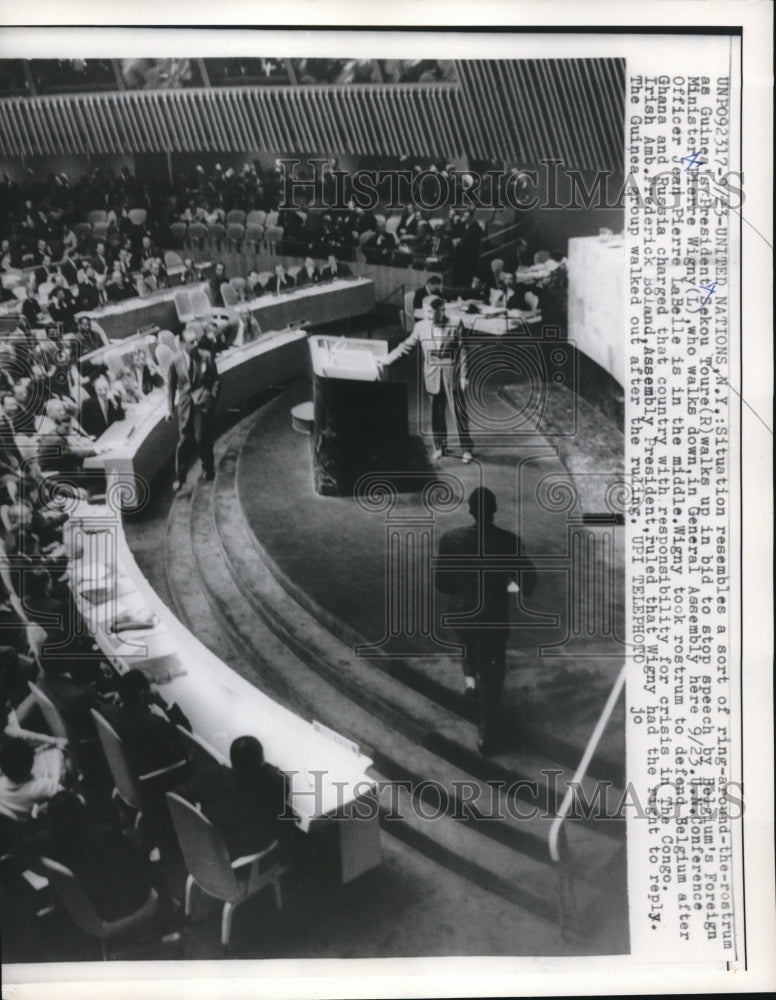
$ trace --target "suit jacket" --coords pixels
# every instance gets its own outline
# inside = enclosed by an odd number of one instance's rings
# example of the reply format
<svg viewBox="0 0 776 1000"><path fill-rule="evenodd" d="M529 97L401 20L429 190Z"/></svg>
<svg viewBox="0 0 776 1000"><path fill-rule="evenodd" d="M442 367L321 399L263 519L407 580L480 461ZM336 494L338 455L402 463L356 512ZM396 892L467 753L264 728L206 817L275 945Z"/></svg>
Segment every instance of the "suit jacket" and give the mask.
<svg viewBox="0 0 776 1000"><path fill-rule="evenodd" d="M176 790L185 799L200 806L203 813L221 833L232 859L258 852L268 847L277 836L280 816L284 811L286 795L285 783L280 773L265 765L262 776L255 786L247 786L238 779L230 768L215 763L201 767L194 776Z"/></svg>
<svg viewBox="0 0 776 1000"><path fill-rule="evenodd" d="M311 276L303 267L296 276L296 286L301 287L309 284L313 284L317 283L321 280L321 276L315 267Z"/></svg>
<svg viewBox="0 0 776 1000"><path fill-rule="evenodd" d="M507 589L510 582L518 582L522 593L529 597L536 585L536 574L531 565L518 570L518 560L523 554L523 544L518 536L491 523L480 526L474 523L464 527L450 530L440 537L439 556L464 557L467 564L471 560L471 569L459 565L449 570L438 569L434 582L438 590L451 596L455 609L461 612L475 612L473 620L480 623L508 624L510 595Z"/></svg>
<svg viewBox="0 0 776 1000"><path fill-rule="evenodd" d="M293 279L286 275L285 283L281 286L280 281L277 275L273 275L270 279L267 286L267 292L276 293L280 291L289 291L295 287L295 283Z"/></svg>
<svg viewBox="0 0 776 1000"><path fill-rule="evenodd" d="M410 353L415 348L420 346L423 353L424 383L428 393L434 395L441 391L443 382L455 377L466 377L467 371L466 351L462 337L462 328L460 324L437 327L429 321L425 320L416 323L412 333L384 358L383 364L390 365L396 360Z"/></svg>
<svg viewBox="0 0 776 1000"><path fill-rule="evenodd" d="M146 774L172 765L185 759L185 752L175 725L144 707L105 704L98 710L115 730L125 745L128 754L138 775Z"/></svg>
<svg viewBox="0 0 776 1000"><path fill-rule="evenodd" d="M207 414L212 413L220 390L220 382L213 354L198 347L191 355L195 362L193 380L191 376L191 362L189 354L183 351L175 355L168 372L168 403L170 412L174 412L177 390L177 411L180 428L186 426L193 415L195 409Z"/></svg>
<svg viewBox="0 0 776 1000"><path fill-rule="evenodd" d="M421 309L425 298L434 295L438 297L442 297L440 293L429 293L425 285L415 291L413 298L413 309L416 310Z"/></svg>
<svg viewBox="0 0 776 1000"><path fill-rule="evenodd" d="M96 397L89 396L83 402L80 413L80 422L86 434L99 438L111 424L124 418L124 411L120 404L111 399L107 399L107 415L104 414L101 405Z"/></svg>
<svg viewBox="0 0 776 1000"><path fill-rule="evenodd" d="M348 277L352 275L352 271L347 264L338 261L336 267L336 274L333 273L332 269L328 264L324 266L321 272L321 278L324 280L331 280L335 278Z"/></svg>

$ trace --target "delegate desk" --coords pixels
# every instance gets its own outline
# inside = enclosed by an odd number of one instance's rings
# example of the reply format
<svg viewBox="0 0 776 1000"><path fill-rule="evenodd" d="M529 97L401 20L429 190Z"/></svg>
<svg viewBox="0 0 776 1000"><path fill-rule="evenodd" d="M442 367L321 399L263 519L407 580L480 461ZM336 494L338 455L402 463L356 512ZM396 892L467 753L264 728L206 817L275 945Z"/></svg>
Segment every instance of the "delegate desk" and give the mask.
<svg viewBox="0 0 776 1000"><path fill-rule="evenodd" d="M67 569L75 601L105 658L121 673L133 668L142 670L168 701L178 704L191 724L192 730L217 760L228 765L230 744L240 735L255 735L262 743L268 763L289 774L289 803L297 827L306 833L334 834L340 878L344 883L381 862L375 783L366 772L372 760L335 740L274 701L227 666L185 628L165 606L140 571L127 544L120 517L113 507L81 503L70 517L66 539L71 558ZM115 484L108 478L108 495Z"/></svg>
<svg viewBox="0 0 776 1000"><path fill-rule="evenodd" d="M374 283L370 279L351 278L307 286L279 294L265 294L237 306L238 311L249 310L263 330L276 330L303 322L315 325L338 321L369 312L375 305ZM170 288L141 297L137 297L76 315L90 315L103 328L109 339L122 339L136 333L139 328L155 325L161 329L178 330L181 325L177 317L174 299L177 289ZM208 286L204 283L190 288L204 290Z"/></svg>
<svg viewBox="0 0 776 1000"><path fill-rule="evenodd" d="M357 803L373 798L375 782L365 773L372 760L324 734L259 691L211 653L169 611L140 572L129 549L117 507L81 504L69 521L70 581L79 608L105 657L121 672L135 665L143 670L169 700L177 702L192 724L192 728L218 759L227 761L230 742L239 735L252 734L262 741L269 763L291 773L290 802L301 830L335 829L343 882L380 863L379 821L376 813L370 820L351 815ZM147 483L172 454L177 437L175 422L166 422L165 389L157 389L142 402L131 407L125 419L110 426L99 440L103 453L84 462L105 471L109 497L140 489L140 477ZM304 373L308 364L307 333L297 329L268 334L217 358L222 385L219 407L233 407L270 384ZM336 825L323 819L337 815Z"/></svg>
<svg viewBox="0 0 776 1000"><path fill-rule="evenodd" d="M85 459L84 468L97 468L148 484L173 454L178 435L177 418L167 423L167 386L155 390L139 403L126 405L126 418L113 424L100 436L99 444L107 453ZM217 413L238 406L271 385L287 381L307 371L307 335L304 330L292 329L264 334L255 340L229 350L218 356L217 365L221 381Z"/></svg>

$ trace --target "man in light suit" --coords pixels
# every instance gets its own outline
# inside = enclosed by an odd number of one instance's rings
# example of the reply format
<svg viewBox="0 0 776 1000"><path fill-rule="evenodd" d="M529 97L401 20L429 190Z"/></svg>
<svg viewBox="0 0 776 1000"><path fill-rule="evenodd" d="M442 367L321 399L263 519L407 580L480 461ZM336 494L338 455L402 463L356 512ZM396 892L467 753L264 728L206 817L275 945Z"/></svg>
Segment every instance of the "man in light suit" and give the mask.
<svg viewBox="0 0 776 1000"><path fill-rule="evenodd" d="M213 435L213 418L220 387L220 383L215 362L211 353L198 347L196 332L190 328L185 328L182 335L183 350L173 358L168 375L168 414L167 419L171 421L177 408L179 436L175 457L175 480L173 487L177 493L182 489L186 473L186 456L191 447L195 446L202 462L204 480L212 480L214 476Z"/></svg>
<svg viewBox="0 0 776 1000"><path fill-rule="evenodd" d="M471 462L473 445L469 430L469 421L463 394L467 386L467 366L466 351L462 338L462 327L447 322L444 310L444 300L430 295L423 303L424 319L416 323L412 333L393 350L378 362L381 368L389 366L418 346L422 349L425 388L431 398L431 417L434 448L432 458L435 462L444 456L447 442L446 408L448 404L455 417L464 464Z"/></svg>

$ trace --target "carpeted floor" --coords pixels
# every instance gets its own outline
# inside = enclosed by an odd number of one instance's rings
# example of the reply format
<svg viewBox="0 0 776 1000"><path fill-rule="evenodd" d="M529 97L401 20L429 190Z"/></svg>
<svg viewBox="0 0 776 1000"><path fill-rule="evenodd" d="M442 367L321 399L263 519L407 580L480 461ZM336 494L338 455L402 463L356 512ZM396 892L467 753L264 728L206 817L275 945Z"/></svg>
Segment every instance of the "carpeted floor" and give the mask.
<svg viewBox="0 0 776 1000"><path fill-rule="evenodd" d="M505 708L517 721L529 715L534 726L559 731L582 751L623 660L624 648L612 633L612 625L621 636L624 600L622 555L616 550L623 528L584 526L588 538L612 537L612 547L595 551L579 585L568 572L571 523L583 514L602 513L608 488L620 479L622 466L622 434L563 386L549 385L538 405L525 405L530 388L511 375L488 378L479 396L489 420L489 443L476 449L476 461L464 466L452 440L453 453L432 467L426 459L420 434L424 418L418 411L415 359L410 357L393 371L409 385L411 433L415 435L413 478L407 491L399 493L393 515L424 515L420 485L451 474L462 498L478 485L488 486L498 496L497 524L517 531L539 570L539 583L524 613L516 614L509 644ZM290 408L311 395L311 386L299 382L262 411L240 455L237 484L248 521L278 569L316 604L368 643L379 643L387 631L388 597L385 514L364 509L354 498L319 497L313 490L311 439L291 430ZM439 622L446 605L439 599L434 606L435 639L407 633L390 650L408 656L447 683L460 676L460 663L441 644L454 638ZM624 756L623 719L614 717L601 746L601 754L621 763ZM594 571L607 578L612 590L605 609L610 621L589 629L587 614L598 615L592 604L602 599L593 581ZM434 517L434 535L470 522L466 503ZM567 633L576 608L583 626L575 635ZM514 433L504 432L517 412L520 420ZM595 464L584 457L595 454Z"/></svg>

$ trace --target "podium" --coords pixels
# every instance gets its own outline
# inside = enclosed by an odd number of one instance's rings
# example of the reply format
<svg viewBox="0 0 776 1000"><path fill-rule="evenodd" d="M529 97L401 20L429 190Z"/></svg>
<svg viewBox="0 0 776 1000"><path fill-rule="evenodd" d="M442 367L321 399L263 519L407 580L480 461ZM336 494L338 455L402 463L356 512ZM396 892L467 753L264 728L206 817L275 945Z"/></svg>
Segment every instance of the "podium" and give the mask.
<svg viewBox="0 0 776 1000"><path fill-rule="evenodd" d="M379 471L400 471L406 467L409 440L406 385L382 380L376 359L387 354L387 342L313 334L309 339L313 372L314 410L313 455L314 481L316 492L325 496L351 496L356 482L365 473Z"/></svg>

